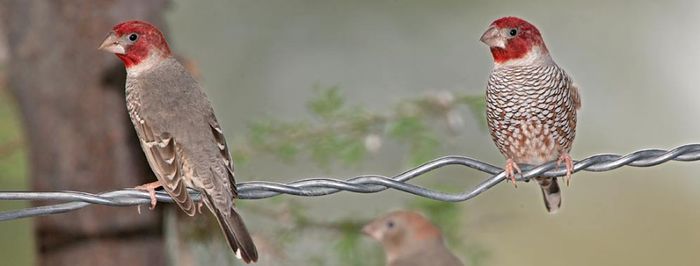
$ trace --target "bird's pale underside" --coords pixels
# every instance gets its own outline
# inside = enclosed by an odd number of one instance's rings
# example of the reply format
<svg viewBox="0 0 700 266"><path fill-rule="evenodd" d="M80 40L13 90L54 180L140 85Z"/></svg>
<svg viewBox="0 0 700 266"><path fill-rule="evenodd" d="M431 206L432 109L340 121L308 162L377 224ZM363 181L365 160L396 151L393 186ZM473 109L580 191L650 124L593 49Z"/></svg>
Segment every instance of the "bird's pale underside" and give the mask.
<svg viewBox="0 0 700 266"><path fill-rule="evenodd" d="M538 164L557 159L563 153L568 153L571 149L576 129L576 110L579 104L577 89L573 85L571 80L563 70L555 65L528 67L519 66L494 69L489 79L487 89L487 120L491 135L501 153L519 163L532 164Z"/></svg>
<svg viewBox="0 0 700 266"><path fill-rule="evenodd" d="M578 92L571 80L563 70L556 64L541 66L518 66L497 68L492 72L488 82L487 91L487 120L492 138L501 153L514 162L535 165L560 158L571 150L576 130L576 111L580 104ZM542 187L546 206L549 211L556 211L561 203L558 184L555 179L539 177L535 178Z"/></svg>

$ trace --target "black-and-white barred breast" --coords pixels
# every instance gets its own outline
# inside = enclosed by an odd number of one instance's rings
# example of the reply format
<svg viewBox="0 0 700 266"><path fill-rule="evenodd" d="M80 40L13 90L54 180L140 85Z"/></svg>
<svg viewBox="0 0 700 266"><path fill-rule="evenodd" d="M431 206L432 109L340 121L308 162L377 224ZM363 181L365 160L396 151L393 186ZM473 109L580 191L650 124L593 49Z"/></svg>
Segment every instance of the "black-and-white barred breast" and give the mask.
<svg viewBox="0 0 700 266"><path fill-rule="evenodd" d="M506 66L493 69L489 79L487 89L487 120L492 138L502 154L518 163L537 164L556 159L560 154L569 152L575 136L576 124L576 112L580 105L580 100L577 89L568 75L554 63L540 66Z"/></svg>

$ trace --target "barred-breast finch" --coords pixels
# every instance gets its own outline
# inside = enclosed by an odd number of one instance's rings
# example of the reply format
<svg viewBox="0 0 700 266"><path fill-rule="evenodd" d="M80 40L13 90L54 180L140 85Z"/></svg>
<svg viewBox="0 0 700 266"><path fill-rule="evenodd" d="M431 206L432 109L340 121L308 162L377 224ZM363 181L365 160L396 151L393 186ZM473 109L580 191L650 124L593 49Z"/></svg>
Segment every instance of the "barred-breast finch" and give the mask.
<svg viewBox="0 0 700 266"><path fill-rule="evenodd" d="M580 98L576 87L569 76L553 60L537 28L525 20L515 17L504 17L494 21L480 39L489 46L494 60L494 66L489 78L486 92L487 110L487 121L491 136L499 150L507 159L505 170L508 177L515 183L515 172L520 172L517 163L537 165L557 159L559 163L565 163L567 170L567 185L573 168L573 162L569 154L575 136L576 122L576 113L580 106ZM561 204L561 194L556 178L535 177L541 187L544 198L545 206L550 213L556 212Z"/></svg>
<svg viewBox="0 0 700 266"><path fill-rule="evenodd" d="M416 266L429 265L452 266L460 266L464 265L446 246L440 230L421 214L411 211L394 211L372 221L363 227L362 232L381 243L384 249L386 257L386 265L391 266Z"/></svg>
<svg viewBox="0 0 700 266"><path fill-rule="evenodd" d="M156 202L154 189L162 185L165 190L185 213L192 216L200 206L196 206L187 192L188 187L199 191L203 196L202 200L218 221L230 246L236 255L247 263L256 261L258 257L256 248L241 218L234 208L234 200L237 196L232 162L222 130L216 118L212 107L204 91L186 69L173 56L165 39L159 30L151 24L141 21L128 21L115 25L99 48L112 53L122 60L126 68L126 102L128 111L149 164L156 176L158 181L138 187L150 192L152 209Z"/></svg>

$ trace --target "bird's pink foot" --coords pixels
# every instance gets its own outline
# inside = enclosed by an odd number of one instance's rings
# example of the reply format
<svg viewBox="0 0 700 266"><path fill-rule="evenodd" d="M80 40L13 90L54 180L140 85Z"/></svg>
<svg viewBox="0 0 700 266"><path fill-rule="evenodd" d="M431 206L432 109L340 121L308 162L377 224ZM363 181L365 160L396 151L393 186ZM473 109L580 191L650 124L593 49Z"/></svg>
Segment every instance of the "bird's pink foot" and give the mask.
<svg viewBox="0 0 700 266"><path fill-rule="evenodd" d="M516 189L517 187L515 172L522 175L522 171L521 170L518 166L512 159L508 159L505 166L505 170L506 178L507 178L512 182L515 187Z"/></svg>
<svg viewBox="0 0 700 266"><path fill-rule="evenodd" d="M200 202L197 202L197 211L199 214L203 214L202 213L201 209L204 204L202 201L198 201Z"/></svg>
<svg viewBox="0 0 700 266"><path fill-rule="evenodd" d="M156 206L157 202L157 199L155 193L155 189L162 186L162 184L158 181L157 181L145 184L135 187L135 189L142 190L144 190L148 192L150 196L150 201L151 207L150 205L149 210L153 210ZM138 206L138 211L140 214L140 206Z"/></svg>
<svg viewBox="0 0 700 266"><path fill-rule="evenodd" d="M567 171L566 174L565 178L566 184L568 187L570 184L571 178L573 170L573 161L571 157L568 153L565 153L561 154L557 162L557 166L562 165L560 164L564 163Z"/></svg>

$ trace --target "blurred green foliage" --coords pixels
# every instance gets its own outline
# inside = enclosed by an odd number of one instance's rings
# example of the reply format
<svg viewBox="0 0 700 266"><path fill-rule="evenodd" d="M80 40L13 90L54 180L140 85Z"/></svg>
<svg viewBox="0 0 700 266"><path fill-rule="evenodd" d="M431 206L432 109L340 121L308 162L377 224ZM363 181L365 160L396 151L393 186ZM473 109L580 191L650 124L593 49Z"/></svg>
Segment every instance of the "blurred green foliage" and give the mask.
<svg viewBox="0 0 700 266"><path fill-rule="evenodd" d="M399 103L388 113L374 112L358 106L350 106L346 103L338 86L326 88L317 85L313 88L315 95L306 105L312 117L309 121L297 121L289 122L272 119L251 122L246 140L235 144L234 159L239 163L245 163L249 158L261 153L272 154L281 160L289 162L300 156L307 156L320 166L326 167L335 161L348 165L362 161L368 153L376 153L383 145L384 141L394 141L407 148L406 159L412 164L422 163L436 156L441 146L437 136L439 131L452 130L460 125L461 118L457 109L467 107L480 123L481 128L485 125L484 109L485 105L483 96L457 95L446 91L432 93L419 98L405 100Z"/></svg>

